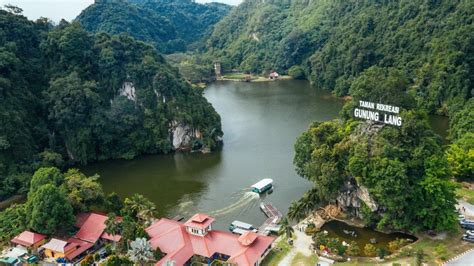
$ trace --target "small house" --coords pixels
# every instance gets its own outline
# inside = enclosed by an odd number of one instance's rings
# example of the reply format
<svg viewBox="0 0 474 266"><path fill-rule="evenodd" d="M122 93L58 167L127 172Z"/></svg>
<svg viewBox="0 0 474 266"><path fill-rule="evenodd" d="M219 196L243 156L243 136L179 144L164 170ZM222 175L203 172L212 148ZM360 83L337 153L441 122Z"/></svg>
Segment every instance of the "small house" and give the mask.
<svg viewBox="0 0 474 266"><path fill-rule="evenodd" d="M30 231L24 231L18 235L11 240L11 243L17 245L22 246L26 248L31 248L36 249L38 248L45 243L46 235L41 234L32 232Z"/></svg>
<svg viewBox="0 0 474 266"><path fill-rule="evenodd" d="M269 75L269 79L273 80L278 79L279 75L276 71L272 71Z"/></svg>

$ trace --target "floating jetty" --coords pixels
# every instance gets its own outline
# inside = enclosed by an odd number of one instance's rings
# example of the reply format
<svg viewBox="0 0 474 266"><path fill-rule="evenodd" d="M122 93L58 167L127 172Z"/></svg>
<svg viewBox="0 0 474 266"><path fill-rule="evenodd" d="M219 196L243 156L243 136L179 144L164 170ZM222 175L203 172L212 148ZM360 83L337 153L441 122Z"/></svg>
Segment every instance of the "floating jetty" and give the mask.
<svg viewBox="0 0 474 266"><path fill-rule="evenodd" d="M260 208L265 214L268 218L259 228L258 230L259 234L263 235L267 235L271 232L278 232L281 226L277 223L279 223L283 216L281 212L276 209L271 203L267 202L263 202L260 204Z"/></svg>

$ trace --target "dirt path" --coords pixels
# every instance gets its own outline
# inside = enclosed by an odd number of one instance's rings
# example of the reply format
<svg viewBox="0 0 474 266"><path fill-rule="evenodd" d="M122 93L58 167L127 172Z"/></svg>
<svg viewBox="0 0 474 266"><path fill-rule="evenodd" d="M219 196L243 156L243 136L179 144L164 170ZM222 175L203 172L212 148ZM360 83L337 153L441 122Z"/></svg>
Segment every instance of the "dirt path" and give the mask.
<svg viewBox="0 0 474 266"><path fill-rule="evenodd" d="M293 259L297 253L302 253L303 255L308 257L311 256L312 252L310 248L312 243L313 242L311 237L306 235L304 232L300 232L296 227L295 230L294 234L296 239L294 241L292 250L280 261L278 265L281 266L286 266L290 265L293 260Z"/></svg>

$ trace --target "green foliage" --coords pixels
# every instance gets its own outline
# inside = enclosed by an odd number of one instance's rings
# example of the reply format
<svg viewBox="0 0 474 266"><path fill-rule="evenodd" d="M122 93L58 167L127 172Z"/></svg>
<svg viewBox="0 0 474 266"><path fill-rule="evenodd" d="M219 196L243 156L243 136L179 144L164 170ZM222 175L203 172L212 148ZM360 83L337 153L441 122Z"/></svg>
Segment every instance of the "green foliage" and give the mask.
<svg viewBox="0 0 474 266"><path fill-rule="evenodd" d="M377 250L375 246L369 243L365 245L364 249L364 253L366 256L370 256L372 257L376 255Z"/></svg>
<svg viewBox="0 0 474 266"><path fill-rule="evenodd" d="M90 206L102 203L104 197L101 185L98 181L99 176L97 175L90 177L88 177L82 173L77 169L70 169L64 174L65 178L63 187L67 193L68 199L76 213L88 211Z"/></svg>
<svg viewBox="0 0 474 266"><path fill-rule="evenodd" d="M293 65L288 71L288 75L295 79L303 79L305 78L305 74L304 71L301 66L297 65Z"/></svg>
<svg viewBox="0 0 474 266"><path fill-rule="evenodd" d="M26 206L26 211L29 217L28 222L28 227L39 233L48 234L53 234L59 229L71 229L75 221L72 205L68 202L66 194L56 187L50 184L47 184L40 187L29 196Z"/></svg>
<svg viewBox="0 0 474 266"><path fill-rule="evenodd" d="M36 170L32 177L30 187L30 192L32 193L39 189L42 185L50 184L56 187L59 187L64 181L64 176L58 168L52 167L48 167L50 168L40 168Z"/></svg>
<svg viewBox="0 0 474 266"><path fill-rule="evenodd" d="M474 133L468 132L454 142L455 143L450 144L446 152L447 154L447 159L449 163L453 176L459 180L474 181Z"/></svg>
<svg viewBox="0 0 474 266"><path fill-rule="evenodd" d="M139 40L153 44L160 51L166 53L170 53L199 47L201 39L209 34L215 23L216 23L229 12L230 6L216 3L204 4L200 4L190 0L165 0L149 1L133 0L131 1L97 1L84 10L77 18L86 30L96 33L99 32L105 32L111 34L116 34L127 33Z"/></svg>
<svg viewBox="0 0 474 266"><path fill-rule="evenodd" d="M134 263L127 258L128 257L117 255L111 255L105 260L103 264L106 266L123 265L133 265Z"/></svg>
<svg viewBox="0 0 474 266"><path fill-rule="evenodd" d="M372 67L379 67L379 74L403 76L406 86L399 88L409 91L417 105L430 112L447 114L453 105L462 104L472 96L473 26L470 22L473 18L474 3L470 1L426 1L422 0L384 1L314 1L298 0L294 1L274 0L272 1L246 1L234 9L216 25L212 34L208 40L208 53L217 58L230 58L232 67L255 72L263 72L274 69L280 72L285 72L294 65L302 66L307 77L315 86L333 90L340 96L347 95L352 82ZM379 90L386 89L382 84L378 84Z"/></svg>
<svg viewBox="0 0 474 266"><path fill-rule="evenodd" d="M173 146L172 129L178 126L188 127L201 132L200 136L191 136L191 142L181 144L188 147L197 140L204 144L204 148L216 148L222 135L219 116L203 96L201 91L193 89L165 60L155 48L125 35L111 37L103 32L92 36L76 21L70 24L64 21L54 28L44 20L32 22L12 11L0 10L0 95L0 119L2 123L0 130L0 199L19 193L23 193L28 189L26 176L39 167L60 167L70 164L86 164L93 161L121 158L131 159L140 154L167 153L182 147ZM219 9L221 5L202 5L184 1L178 5L189 5L201 8L214 7ZM122 6L126 2L112 3L98 1L97 5ZM211 16L211 13L202 14L198 16ZM205 19L209 24L214 18ZM162 2L162 6L173 5ZM112 14L120 16L120 11Z"/></svg>
<svg viewBox="0 0 474 266"><path fill-rule="evenodd" d="M292 237L294 233L294 228L290 225L287 217L285 217L280 221L279 226L280 224L279 235L285 235L286 238L292 238Z"/></svg>
<svg viewBox="0 0 474 266"><path fill-rule="evenodd" d="M14 237L20 233L27 228L28 221L26 208L24 204L17 205L13 205L6 209L0 212L0 243L7 243Z"/></svg>
<svg viewBox="0 0 474 266"><path fill-rule="evenodd" d="M360 249L360 248L357 243L358 242L352 241L351 242L349 246L346 251L347 255L352 256L359 256L361 252Z"/></svg>

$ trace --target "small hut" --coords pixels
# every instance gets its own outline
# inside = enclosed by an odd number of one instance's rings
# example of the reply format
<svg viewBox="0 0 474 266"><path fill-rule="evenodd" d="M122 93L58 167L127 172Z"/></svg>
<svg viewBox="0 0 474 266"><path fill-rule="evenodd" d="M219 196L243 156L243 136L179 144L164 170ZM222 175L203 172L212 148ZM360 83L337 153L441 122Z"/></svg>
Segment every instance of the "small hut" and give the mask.
<svg viewBox="0 0 474 266"><path fill-rule="evenodd" d="M272 71L269 75L269 79L274 80L278 79L279 75L276 71Z"/></svg>

